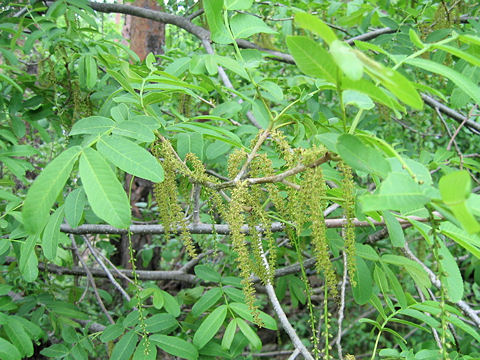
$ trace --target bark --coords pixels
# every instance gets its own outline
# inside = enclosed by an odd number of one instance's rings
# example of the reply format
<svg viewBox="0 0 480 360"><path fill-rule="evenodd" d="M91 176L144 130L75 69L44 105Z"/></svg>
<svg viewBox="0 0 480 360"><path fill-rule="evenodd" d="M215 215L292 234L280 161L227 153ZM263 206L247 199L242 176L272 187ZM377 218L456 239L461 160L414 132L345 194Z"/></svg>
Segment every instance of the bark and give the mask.
<svg viewBox="0 0 480 360"><path fill-rule="evenodd" d="M128 15L127 14L123 31L123 35L125 38L130 40L130 47L138 56L143 61L149 52L158 55L163 53L163 47L165 43L165 24L163 23L148 19ZM155 0L136 0L132 5L138 7L157 11L161 11L161 5Z"/></svg>

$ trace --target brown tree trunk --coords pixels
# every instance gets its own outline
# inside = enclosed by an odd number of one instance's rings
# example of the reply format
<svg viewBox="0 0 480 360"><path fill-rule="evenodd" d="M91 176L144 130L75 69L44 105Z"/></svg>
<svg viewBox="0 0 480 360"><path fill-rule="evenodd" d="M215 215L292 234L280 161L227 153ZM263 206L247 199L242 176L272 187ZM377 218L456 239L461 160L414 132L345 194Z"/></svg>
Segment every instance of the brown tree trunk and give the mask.
<svg viewBox="0 0 480 360"><path fill-rule="evenodd" d="M165 43L165 24L151 20L126 15L126 18L123 30L123 35L125 38L130 40L130 48L138 55L141 60L144 60L147 54L151 52L156 55L163 53L163 47ZM157 0L135 0L131 5L153 10L161 11L161 7Z"/></svg>

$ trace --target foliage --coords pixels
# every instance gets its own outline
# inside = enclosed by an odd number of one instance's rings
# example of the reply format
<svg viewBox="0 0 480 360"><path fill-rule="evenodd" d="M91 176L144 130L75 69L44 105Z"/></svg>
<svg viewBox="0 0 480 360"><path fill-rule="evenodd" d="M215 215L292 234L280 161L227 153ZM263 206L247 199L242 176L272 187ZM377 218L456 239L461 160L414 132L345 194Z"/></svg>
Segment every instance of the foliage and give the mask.
<svg viewBox="0 0 480 360"><path fill-rule="evenodd" d="M155 359L170 356L186 359L244 359L264 350L272 358L299 351L305 358L470 359L479 358L480 244L479 156L477 144L480 91L480 5L474 1L310 1L254 2L250 0L168 1L155 20L169 22L164 55L150 54L141 62L115 31L112 14L133 11L125 5L66 0L46 4L34 1L1 4L0 43L0 174L0 259L4 272L0 286L0 359L36 357L69 358Z"/></svg>

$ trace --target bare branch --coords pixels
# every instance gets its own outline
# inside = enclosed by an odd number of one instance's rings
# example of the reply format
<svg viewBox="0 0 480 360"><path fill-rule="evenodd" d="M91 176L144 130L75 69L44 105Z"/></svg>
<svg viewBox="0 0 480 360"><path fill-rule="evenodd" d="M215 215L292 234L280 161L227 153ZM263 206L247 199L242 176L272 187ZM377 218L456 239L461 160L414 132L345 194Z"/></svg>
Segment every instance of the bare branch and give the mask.
<svg viewBox="0 0 480 360"><path fill-rule="evenodd" d="M65 233L80 234L126 234L128 230L113 227L109 225L87 224L81 225L73 229L68 225L62 224L60 230ZM211 234L230 235L230 225L222 224L211 224L200 223L187 225L188 231L192 234ZM133 234L164 234L166 229L161 225L156 225L147 224L143 225L131 225L129 231ZM353 219L352 222L355 227L360 227L381 226L386 225L384 221L377 221L371 218L368 218L369 221L362 221L358 219ZM337 218L333 219L325 219L326 228L341 228L346 224L346 220L342 218ZM270 231L273 232L282 232L284 229L284 224L279 222L273 222ZM407 218L421 222L427 222L431 219L415 216L411 216ZM180 234L183 228L180 225L170 233L176 234ZM409 221L401 218L397 218L401 225L410 225ZM241 230L245 233L249 233L249 229L248 225L244 225ZM257 227L257 230L261 232L263 231L262 227Z"/></svg>
<svg viewBox="0 0 480 360"><path fill-rule="evenodd" d="M197 283L196 276L179 271L162 271L158 270L154 271L140 270L136 270L138 279L147 281L148 280L154 280L158 281L163 280L171 280L193 284ZM39 270L46 271L60 275L69 275L86 276L86 270L82 267L74 266L70 268L58 266L53 264L49 264L39 263L38 266ZM94 277L102 277L106 279L107 275L102 268L89 268L89 270ZM119 270L123 275L133 278L132 270ZM7 257L4 263L8 264L19 261L15 258L11 257Z"/></svg>
<svg viewBox="0 0 480 360"><path fill-rule="evenodd" d="M269 298L273 308L279 319L282 326L290 338L293 344L298 351L303 355L305 359L309 360L313 360L312 356L300 339L292 325L290 323L287 317L280 304L270 280L267 280L265 287ZM259 248L260 252L265 268L268 274L270 267L268 261L264 253L263 247L261 242L259 242Z"/></svg>
<svg viewBox="0 0 480 360"><path fill-rule="evenodd" d="M105 315L110 323L113 324L115 323L113 319L106 308L98 292L98 290L96 286L95 281L89 269L80 255L78 251L78 248L73 234L70 234L70 237L72 244L73 251L79 260L82 265L82 266L85 271L87 278L91 285L98 303L102 311Z"/></svg>
<svg viewBox="0 0 480 360"><path fill-rule="evenodd" d="M426 94L421 94L423 101L428 105L435 109L438 108L439 111L444 114L461 124L461 123L465 122L465 125L471 129L474 132L479 135L480 131L480 124L474 121L469 119L462 114L448 107Z"/></svg>
<svg viewBox="0 0 480 360"><path fill-rule="evenodd" d="M344 270L343 277L341 286L340 299L340 304L338 312L338 322L337 331L338 331L336 339L336 344L338 352L338 356L340 360L343 360L343 353L341 344L342 336L342 326L344 317L345 303L345 296L347 280L347 275L348 277L347 270L348 265L347 262L347 255L345 251L342 252L343 262L343 272Z"/></svg>
<svg viewBox="0 0 480 360"><path fill-rule="evenodd" d="M105 273L107 277L114 286L116 288L117 288L124 298L128 301L132 300L131 299L127 292L120 285L114 278L112 274L108 269L103 262L98 256L95 250L89 240L87 236L83 236L83 238L87 246L95 259Z"/></svg>

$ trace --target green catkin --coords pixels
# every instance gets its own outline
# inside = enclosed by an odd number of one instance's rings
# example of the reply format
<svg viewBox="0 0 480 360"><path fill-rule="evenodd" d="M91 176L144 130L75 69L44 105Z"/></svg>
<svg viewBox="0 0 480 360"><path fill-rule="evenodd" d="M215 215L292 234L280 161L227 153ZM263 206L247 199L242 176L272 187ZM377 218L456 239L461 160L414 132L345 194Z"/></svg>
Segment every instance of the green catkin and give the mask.
<svg viewBox="0 0 480 360"><path fill-rule="evenodd" d="M278 130L275 130L271 132L270 136L277 148L280 152L287 164L287 166L293 166L295 163L296 159L294 150L291 148L289 143L286 138L282 132Z"/></svg>
<svg viewBox="0 0 480 360"><path fill-rule="evenodd" d="M153 153L158 158L163 157L164 181L161 183L154 184L154 193L158 207L160 220L164 227L166 238L170 235L172 231L176 231L176 227L180 225L180 237L190 257L195 258L197 256L191 235L188 230L187 223L184 216L184 212L178 202L177 195L176 170L182 168L171 151L171 146L166 140L160 144L153 147Z"/></svg>
<svg viewBox="0 0 480 360"><path fill-rule="evenodd" d="M356 286L355 276L356 266L356 262L355 257L356 253L355 228L353 223L355 208L355 191L352 171L350 167L342 162L339 162L339 170L343 173L343 177L341 185L343 191L344 203L343 210L346 223L342 230L344 238L344 244L347 257L347 263L348 273L352 286Z"/></svg>
<svg viewBox="0 0 480 360"><path fill-rule="evenodd" d="M240 275L242 279L242 287L245 299L245 301L253 315L255 323L258 325L263 324L259 316L258 308L255 304L255 290L250 275L252 271L248 248L246 244L246 236L241 230L244 220L243 208L245 204L245 200L248 195L248 190L246 182L241 182L232 190L230 206L228 211L226 220L230 227L232 241L234 250L237 255L237 261L240 271Z"/></svg>
<svg viewBox="0 0 480 360"><path fill-rule="evenodd" d="M269 267L268 272L265 272L265 278L261 281L273 283L274 274L276 266L277 252L277 248L275 240L271 230L271 226L272 224L265 208L263 205L271 196L279 197L278 190L274 184L266 184L269 185L265 187L266 191L259 185L255 185L251 187L252 196L252 200L249 205L252 209L251 214L254 219L256 224L260 225L263 229L263 234L259 237L258 241L262 241L262 238L267 241L269 253L268 259ZM272 163L266 154L258 154L252 161L250 165L250 172L252 177L270 176L274 174ZM266 271L265 267L262 261L262 266Z"/></svg>
<svg viewBox="0 0 480 360"><path fill-rule="evenodd" d="M302 201L308 217L311 221L313 251L317 261L316 266L317 272L324 274L326 283L331 291L332 296L337 296L337 281L335 271L332 263L330 259L328 243L327 242L325 221L323 213L326 207L326 203L325 199L326 191L321 167L316 167L305 170L304 179L302 186Z"/></svg>
<svg viewBox="0 0 480 360"><path fill-rule="evenodd" d="M180 96L178 109L179 113L180 113L186 117L190 117L191 113L191 108L192 98L190 95L182 93Z"/></svg>
<svg viewBox="0 0 480 360"><path fill-rule="evenodd" d="M246 152L242 149L236 149L235 151L230 154L228 159L227 168L228 176L233 179L237 175L240 170L242 163L246 160L247 156Z"/></svg>

